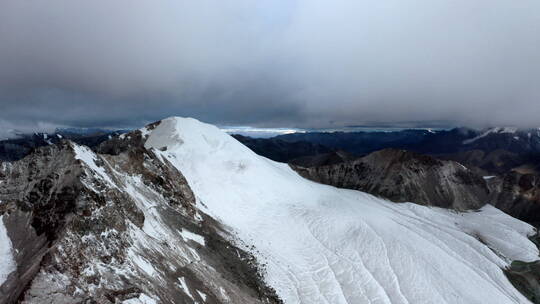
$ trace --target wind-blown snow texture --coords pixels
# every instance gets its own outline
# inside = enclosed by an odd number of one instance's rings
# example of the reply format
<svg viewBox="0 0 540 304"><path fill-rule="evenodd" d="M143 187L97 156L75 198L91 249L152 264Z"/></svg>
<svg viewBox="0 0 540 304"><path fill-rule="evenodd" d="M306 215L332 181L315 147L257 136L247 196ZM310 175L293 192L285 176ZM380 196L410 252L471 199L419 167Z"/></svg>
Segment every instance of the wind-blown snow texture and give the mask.
<svg viewBox="0 0 540 304"><path fill-rule="evenodd" d="M257 155L228 135L216 128L193 119L171 118L162 121L150 134L144 146L151 148L174 164L185 176L198 199L199 205L232 229L247 247L255 245L254 255L266 266L266 280L286 303L525 303L529 302L509 283L502 270L512 260L534 261L540 253L527 237L534 232L531 226L513 218L490 206L486 206L478 212L458 213L449 210L425 207L410 203L395 204L358 191L340 189L311 182L302 178L286 165L274 162Z"/></svg>

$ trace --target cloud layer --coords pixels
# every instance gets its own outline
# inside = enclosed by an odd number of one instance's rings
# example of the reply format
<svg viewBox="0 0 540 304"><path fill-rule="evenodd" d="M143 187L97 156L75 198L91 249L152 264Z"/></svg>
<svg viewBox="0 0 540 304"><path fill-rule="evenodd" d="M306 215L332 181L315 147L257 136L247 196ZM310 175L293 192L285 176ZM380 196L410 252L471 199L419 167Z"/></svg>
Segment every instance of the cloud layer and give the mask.
<svg viewBox="0 0 540 304"><path fill-rule="evenodd" d="M377 123L430 124L441 122L475 126L496 125L540 126L540 2L533 0L514 1L490 0L370 0L352 1L292 0L232 1L136 0L58 0L52 1L4 0L0 5L0 126L41 126L45 125L102 126L138 125L167 116L182 115L222 124L300 127Z"/></svg>

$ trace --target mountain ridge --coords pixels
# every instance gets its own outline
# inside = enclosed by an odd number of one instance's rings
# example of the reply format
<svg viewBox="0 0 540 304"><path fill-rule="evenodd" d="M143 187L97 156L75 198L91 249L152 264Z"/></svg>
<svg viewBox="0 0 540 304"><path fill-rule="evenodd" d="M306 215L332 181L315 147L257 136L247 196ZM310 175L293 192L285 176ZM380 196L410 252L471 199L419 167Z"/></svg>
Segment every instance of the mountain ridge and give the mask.
<svg viewBox="0 0 540 304"><path fill-rule="evenodd" d="M40 148L22 160L14 163L3 163L0 193L2 220L12 241L17 268L0 287L0 303L14 303L21 300L26 303L41 303L49 301L55 303L173 303L194 302L221 303L225 302L276 303L280 302L261 280L258 267L252 255L234 245L222 226L199 211L195 205L195 199L183 176L171 165L140 145L144 141L140 130L127 135L123 141L124 147L110 154L96 154L86 147L67 142ZM105 151L111 150L106 143L101 149ZM22 182L31 177L32 185ZM70 161L70 166L62 165L62 161ZM25 167L35 173L25 174Z"/></svg>
<svg viewBox="0 0 540 304"><path fill-rule="evenodd" d="M527 237L535 233L534 227L513 218L490 206L471 212L461 212L409 203L397 204L357 191L340 189L312 182L301 177L285 164L275 162L258 155L215 127L193 119L169 118L101 144L96 153L86 147L67 142L63 154L69 165L63 167L58 145L44 146L19 162L2 162L0 166L0 217L14 246L19 246L12 232L21 229L19 235L36 235L47 246L35 248L45 258L25 260L21 257L33 248L12 251L17 268L0 287L0 291L29 303L55 302L60 303L234 303L367 303L375 300L384 303L464 302L473 303L527 303L527 299L514 288L503 272L514 261L535 262L538 258L538 249ZM75 174L75 184L83 191L60 191L67 180ZM19 269L29 262L35 276L25 278ZM57 224L50 233L38 229L43 221ZM37 214L36 206L45 213L34 228L32 218ZM65 192L78 194L59 201L54 199ZM24 290L16 291L14 286L25 286ZM29 240L21 244L42 244Z"/></svg>
<svg viewBox="0 0 540 304"><path fill-rule="evenodd" d="M462 210L477 209L488 203L489 190L484 179L457 162L439 160L429 156L398 149L383 149L357 159L329 165L310 167L291 165L299 174L309 179L338 187L363 191L397 202L414 202L427 205Z"/></svg>

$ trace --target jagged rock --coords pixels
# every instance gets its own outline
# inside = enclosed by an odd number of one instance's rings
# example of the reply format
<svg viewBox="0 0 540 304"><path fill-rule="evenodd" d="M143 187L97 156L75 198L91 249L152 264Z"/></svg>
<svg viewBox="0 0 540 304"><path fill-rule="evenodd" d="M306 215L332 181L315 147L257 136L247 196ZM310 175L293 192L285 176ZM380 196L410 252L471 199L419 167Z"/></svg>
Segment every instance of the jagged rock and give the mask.
<svg viewBox="0 0 540 304"><path fill-rule="evenodd" d="M507 267L504 270L507 277L515 287L533 303L538 304L540 303L540 260L531 262L518 261L514 261ZM537 233L529 238L535 243L537 247L540 246L540 235Z"/></svg>
<svg viewBox="0 0 540 304"><path fill-rule="evenodd" d="M516 171L511 171L503 175L488 180L488 184L491 190L491 196L490 201L494 206L515 217L528 222L538 224L540 221L540 177L536 174L523 174Z"/></svg>
<svg viewBox="0 0 540 304"><path fill-rule="evenodd" d="M262 268L250 254L235 245L234 237L198 208L195 197L182 174L165 159L144 148L142 131L136 131L103 143L97 148L102 154L93 153L89 148L66 141L36 149L33 153L20 161L0 163L0 215L13 247L16 270L10 274L0 288L0 303L121 303L265 303L280 303L274 291L263 283L261 275Z"/></svg>

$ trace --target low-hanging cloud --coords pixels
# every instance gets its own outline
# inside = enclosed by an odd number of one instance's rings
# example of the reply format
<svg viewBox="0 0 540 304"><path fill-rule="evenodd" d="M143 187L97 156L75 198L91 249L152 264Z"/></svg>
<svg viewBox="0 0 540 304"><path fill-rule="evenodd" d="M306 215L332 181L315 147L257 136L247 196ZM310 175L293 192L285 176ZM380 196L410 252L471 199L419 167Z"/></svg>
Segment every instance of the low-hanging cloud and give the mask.
<svg viewBox="0 0 540 304"><path fill-rule="evenodd" d="M540 126L540 2L533 0L514 1L490 0L364 0L360 1L284 0L179 1L167 0L146 1L142 0L51 0L47 1L5 0L0 3L0 125L21 126L65 125L74 126L132 126L173 115L193 116L213 123L277 126L321 126L354 124L447 122L475 126L495 125Z"/></svg>

